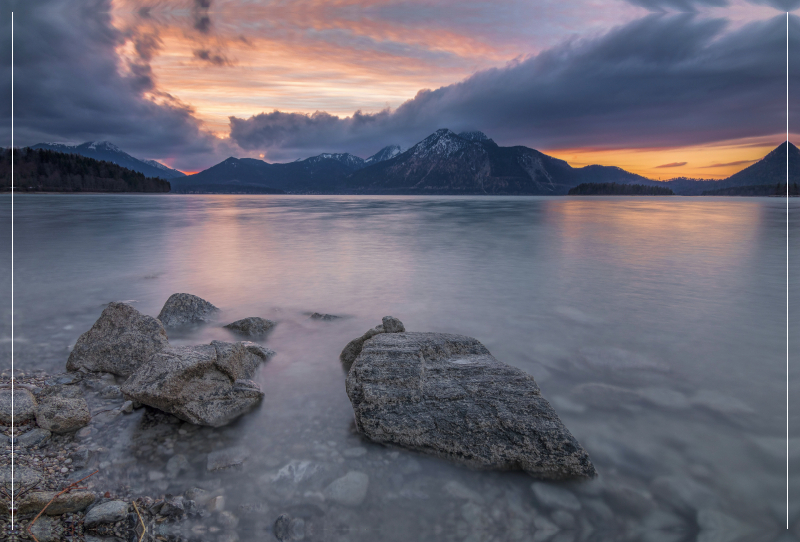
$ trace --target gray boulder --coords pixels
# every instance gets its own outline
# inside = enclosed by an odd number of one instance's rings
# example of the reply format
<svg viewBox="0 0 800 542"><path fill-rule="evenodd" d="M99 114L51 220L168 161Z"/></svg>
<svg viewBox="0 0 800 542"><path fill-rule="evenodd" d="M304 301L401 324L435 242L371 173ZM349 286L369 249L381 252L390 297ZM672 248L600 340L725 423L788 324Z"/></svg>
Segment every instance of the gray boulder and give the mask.
<svg viewBox="0 0 800 542"><path fill-rule="evenodd" d="M542 396L534 379L521 370L500 362L476 339L459 335L403 332L378 334L366 340L346 379L346 389L354 409L356 425L359 432L375 442L400 446L452 460L476 468L506 470L523 470L534 476L545 479L587 478L597 475L588 455L562 423L554 410Z"/></svg>
<svg viewBox="0 0 800 542"><path fill-rule="evenodd" d="M168 346L167 334L161 322L149 316L142 314L128 304L113 301L103 311L100 317L90 329L79 337L67 361L67 371L77 371L81 369L93 372L105 372L127 377L155 354Z"/></svg>
<svg viewBox="0 0 800 542"><path fill-rule="evenodd" d="M220 341L213 341L208 345L202 345L166 348L137 370L122 386L122 392L126 399L159 409L191 423L216 427L224 425L256 406L264 396L257 383L250 380L254 375L259 364L266 361L274 352L252 342L229 343Z"/></svg>
<svg viewBox="0 0 800 542"><path fill-rule="evenodd" d="M276 322L266 319L258 317L248 317L231 323L224 326L226 328L243 335L255 337L264 335L276 325Z"/></svg>
<svg viewBox="0 0 800 542"><path fill-rule="evenodd" d="M33 417L36 409L36 401L32 393L26 389L22 388L15 388L13 394L13 412L12 409L12 390L9 388L0 389L0 423L10 425L12 421L18 423Z"/></svg>
<svg viewBox="0 0 800 542"><path fill-rule="evenodd" d="M215 314L220 310L212 304L197 296L184 293L177 293L171 295L166 302L158 316L158 320L162 322L164 326L173 327L197 323L209 322L214 319Z"/></svg>
<svg viewBox="0 0 800 542"><path fill-rule="evenodd" d="M340 354L340 361L346 373L350 371L352 364L361 352L364 342L378 334L387 333L394 333L406 330L400 320L391 316L387 316L383 318L383 324L377 326L369 330L360 337L353 340L348 343Z"/></svg>

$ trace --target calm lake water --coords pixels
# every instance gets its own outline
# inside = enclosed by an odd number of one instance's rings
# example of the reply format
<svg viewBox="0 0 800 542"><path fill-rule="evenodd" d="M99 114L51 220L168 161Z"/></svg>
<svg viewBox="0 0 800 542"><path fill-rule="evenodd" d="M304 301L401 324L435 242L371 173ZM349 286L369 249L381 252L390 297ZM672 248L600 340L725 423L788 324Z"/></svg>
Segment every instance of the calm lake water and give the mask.
<svg viewBox="0 0 800 542"><path fill-rule="evenodd" d="M229 427L216 430L161 422L145 409L137 410L114 436L99 432L90 443L105 463L101 483L118 485L133 494L180 493L194 485L225 496L225 507L239 517L239 540L270 540L269 528L282 511L303 519L305 540L594 540L703 541L793 539L786 532L786 201L775 198L660 198L168 196L40 195L15 197L15 363L18 371L63 372L70 348L111 300L125 300L154 317L172 292L194 293L224 309L219 323L169 340L178 345L237 339L220 325L248 316L262 316L280 322L263 343L277 352L256 377L267 395L260 408ZM408 330L458 333L479 338L498 359L531 373L566 425L588 452L601 476L591 482L538 485L526 474L477 472L414 453L369 444L353 433L352 413L337 355L346 343L377 324L385 314L400 318ZM10 368L10 198L2 198L0 329L0 369ZM351 470L369 475L367 499L354 509L325 500L324 487ZM800 533L800 416L791 417L790 533ZM241 469L208 472L207 453L236 446L248 456ZM790 200L790 253L800 255L799 201ZM188 467L175 478L164 476L167 461L176 455L186 456ZM329 323L307 318L314 311L346 317ZM800 370L792 367L792 391L800 395ZM792 289L790 307L800 306L796 288ZM800 269L797 256L789 262L794 277ZM795 358L800 346L795 333L790 346Z"/></svg>

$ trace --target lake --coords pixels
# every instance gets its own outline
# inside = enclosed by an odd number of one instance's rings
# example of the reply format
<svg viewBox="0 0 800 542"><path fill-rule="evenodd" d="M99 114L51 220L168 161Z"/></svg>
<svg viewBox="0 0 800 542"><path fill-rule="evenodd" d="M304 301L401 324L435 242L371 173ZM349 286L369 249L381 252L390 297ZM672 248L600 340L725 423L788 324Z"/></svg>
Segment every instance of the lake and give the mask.
<svg viewBox="0 0 800 542"><path fill-rule="evenodd" d="M178 494L195 485L225 497L225 508L238 516L240 540L270 540L267 530L283 511L301 519L306 540L649 540L770 540L786 527L786 201L777 198L639 197L467 197L27 195L14 197L15 370L62 373L71 347L111 300L128 301L141 312L155 316L171 293L192 292L222 308L220 322L169 338L174 345L237 339L221 325L251 315L279 321L263 344L277 352L256 377L267 396L259 408L225 429L197 428L139 408L113 436L100 430L88 441L104 467L94 483L134 495ZM525 473L473 471L416 453L367 443L356 434L338 355L347 342L379 323L385 314L399 318L408 330L456 333L478 338L499 360L531 373L570 431L588 452L600 476L592 481L538 484ZM2 200L0 369L10 369L10 197ZM355 509L333 504L322 496L325 486L352 470L369 475L367 499ZM800 421L790 419L791 527L800 534ZM207 453L236 446L248 456L241 469L207 472ZM791 199L790 254L800 254L799 200ZM166 463L181 454L189 465L175 477L164 477ZM310 320L312 311L343 316L335 321ZM792 394L800 393L800 371L792 367ZM791 290L790 308L800 303L796 287ZM800 258L793 257L790 272L797 276ZM794 357L800 346L795 333L790 346Z"/></svg>

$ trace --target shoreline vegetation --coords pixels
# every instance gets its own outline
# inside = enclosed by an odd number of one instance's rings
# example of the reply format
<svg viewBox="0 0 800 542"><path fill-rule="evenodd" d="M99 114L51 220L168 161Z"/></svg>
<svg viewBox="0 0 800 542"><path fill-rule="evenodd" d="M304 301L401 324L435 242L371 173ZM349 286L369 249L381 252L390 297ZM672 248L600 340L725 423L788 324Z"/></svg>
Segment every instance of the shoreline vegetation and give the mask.
<svg viewBox="0 0 800 542"><path fill-rule="evenodd" d="M615 182L609 183L583 183L569 190L567 196L581 195L616 196L621 195L626 196L630 195L639 196L671 196L675 195L672 189L665 187L649 186L638 184L619 184Z"/></svg>
<svg viewBox="0 0 800 542"><path fill-rule="evenodd" d="M110 162L93 159L74 154L67 154L49 150L24 148L14 150L14 158L15 192L100 193L168 193L171 188L169 182L159 178L152 178ZM4 149L0 155L0 190L11 192L11 149Z"/></svg>

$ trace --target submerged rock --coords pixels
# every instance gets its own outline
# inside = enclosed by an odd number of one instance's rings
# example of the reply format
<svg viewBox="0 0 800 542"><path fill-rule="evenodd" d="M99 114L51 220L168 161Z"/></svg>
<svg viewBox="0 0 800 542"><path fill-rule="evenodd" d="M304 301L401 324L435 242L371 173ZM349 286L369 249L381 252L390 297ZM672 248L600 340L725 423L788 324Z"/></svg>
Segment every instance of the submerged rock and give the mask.
<svg viewBox="0 0 800 542"><path fill-rule="evenodd" d="M165 326L170 327L180 326L189 324L207 322L213 320L214 314L220 310L212 304L197 296L185 293L177 293L170 296L159 313L158 318Z"/></svg>
<svg viewBox="0 0 800 542"><path fill-rule="evenodd" d="M226 325L224 327L240 334L255 337L264 335L276 325L276 322L259 317L250 317L241 319Z"/></svg>
<svg viewBox="0 0 800 542"><path fill-rule="evenodd" d="M79 337L67 361L67 371L84 370L94 372L105 372L127 377L155 354L168 346L168 338L163 325L159 320L143 314L127 304L119 302L112 302L103 311L100 317L90 329Z"/></svg>
<svg viewBox="0 0 800 542"><path fill-rule="evenodd" d="M521 469L536 477L550 479L593 477L596 473L587 453L565 427L552 407L542 396L534 379L521 370L499 362L477 339L451 334L402 332L377 334L366 340L346 379L346 389L354 409L356 425L359 432L375 442L398 445L448 459L477 468L507 470Z"/></svg>
<svg viewBox="0 0 800 542"><path fill-rule="evenodd" d="M122 391L126 399L159 409L191 423L216 427L224 425L253 408L262 400L263 394L258 384L249 379L253 377L259 364L265 361L274 353L270 350L251 342L230 343L213 340L209 345L170 347L156 354L152 359L137 370L122 386Z"/></svg>
<svg viewBox="0 0 800 542"><path fill-rule="evenodd" d="M400 320L391 316L387 316L383 318L383 323L369 330L360 337L353 340L348 343L340 354L340 360L345 371L348 373L352 365L355 360L361 352L364 342L378 334L387 333L393 333L405 331L405 328Z"/></svg>
<svg viewBox="0 0 800 542"><path fill-rule="evenodd" d="M320 313L314 312L308 318L315 320L330 321L342 318L342 317L325 313Z"/></svg>
<svg viewBox="0 0 800 542"><path fill-rule="evenodd" d="M364 500L367 493L369 482L369 478L367 474L357 471L350 471L344 476L333 481L325 488L324 493L326 498L338 504L346 506L359 506Z"/></svg>

